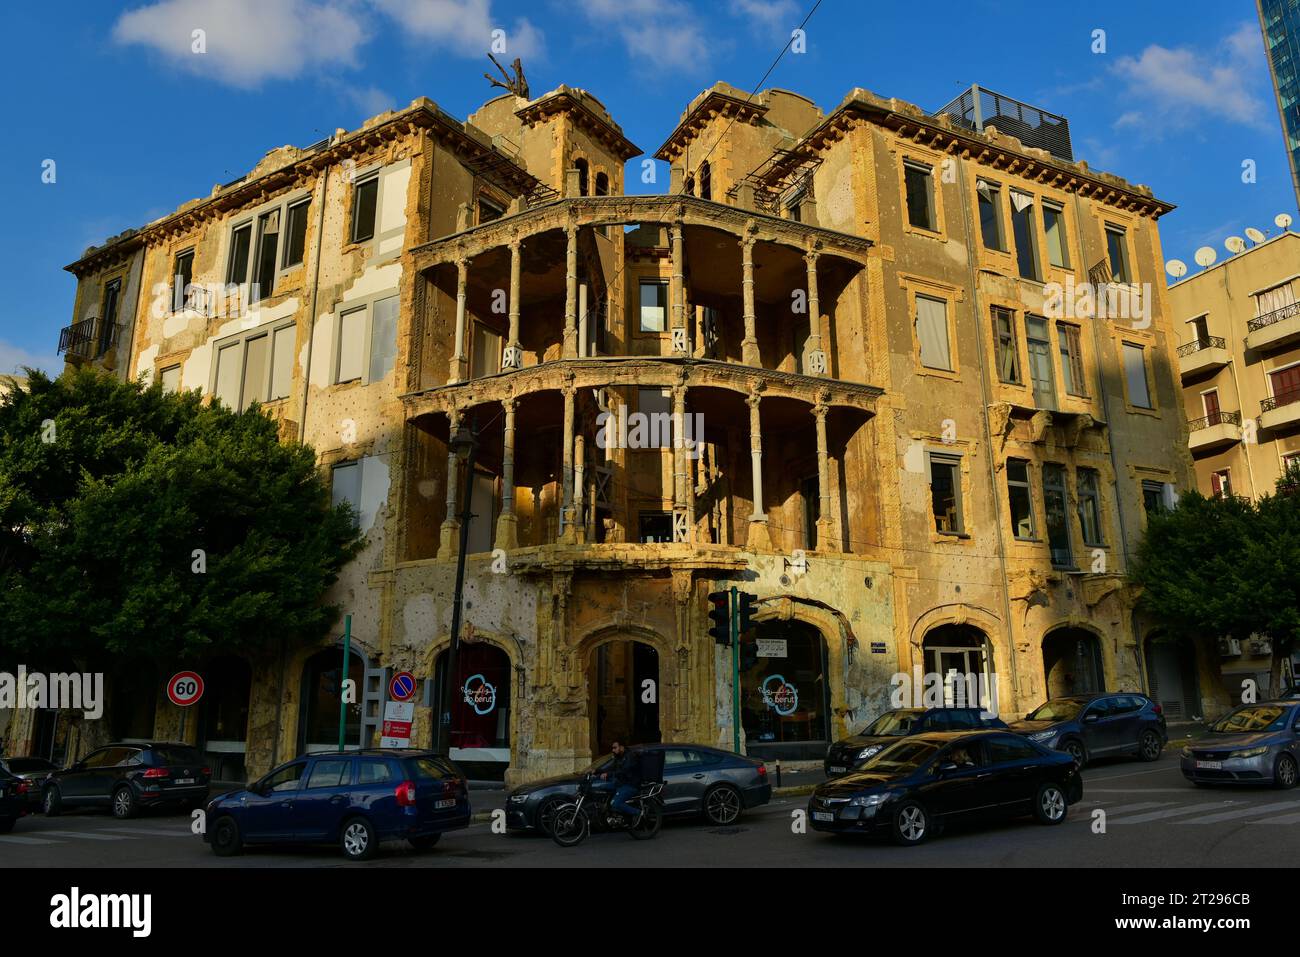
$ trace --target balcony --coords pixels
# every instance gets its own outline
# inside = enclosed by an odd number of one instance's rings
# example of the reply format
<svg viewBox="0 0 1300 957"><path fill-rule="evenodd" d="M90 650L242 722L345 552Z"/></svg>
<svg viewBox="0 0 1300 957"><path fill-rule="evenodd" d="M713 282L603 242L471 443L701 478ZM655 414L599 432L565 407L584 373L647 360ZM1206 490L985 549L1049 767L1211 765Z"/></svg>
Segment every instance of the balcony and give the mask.
<svg viewBox="0 0 1300 957"><path fill-rule="evenodd" d="M1202 339L1180 346L1177 351L1180 375L1184 379L1196 377L1214 371L1227 365L1231 357L1227 350L1224 338L1209 336Z"/></svg>
<svg viewBox="0 0 1300 957"><path fill-rule="evenodd" d="M1255 350L1273 349L1300 340L1300 302L1294 302L1248 321L1246 343L1249 348Z"/></svg>
<svg viewBox="0 0 1300 957"><path fill-rule="evenodd" d="M1259 422L1261 428L1270 429L1284 429L1293 428L1300 423L1300 389L1292 389L1261 401L1261 414Z"/></svg>
<svg viewBox="0 0 1300 957"><path fill-rule="evenodd" d="M1241 413L1220 411L1194 420L1189 421L1189 447L1193 453L1215 451L1228 447L1241 441Z"/></svg>
<svg viewBox="0 0 1300 957"><path fill-rule="evenodd" d="M99 318L89 318L61 329L58 353L65 354L66 360L74 362L87 361L97 358L117 344L120 325L113 323L105 323Z"/></svg>

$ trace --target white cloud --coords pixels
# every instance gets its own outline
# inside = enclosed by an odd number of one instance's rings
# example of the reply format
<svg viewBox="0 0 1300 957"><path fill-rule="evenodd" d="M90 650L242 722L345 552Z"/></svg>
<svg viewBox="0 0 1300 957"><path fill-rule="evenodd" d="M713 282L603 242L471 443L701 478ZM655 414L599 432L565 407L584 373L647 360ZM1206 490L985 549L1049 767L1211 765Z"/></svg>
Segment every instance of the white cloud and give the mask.
<svg viewBox="0 0 1300 957"><path fill-rule="evenodd" d="M542 33L526 17L508 23L492 15L490 0L372 0L377 7L392 18L413 38L462 56L483 58L491 49L493 29L505 31L505 54L497 58L505 63L516 57L542 57L544 45Z"/></svg>
<svg viewBox="0 0 1300 957"><path fill-rule="evenodd" d="M707 66L714 48L724 41L708 36L703 22L690 6L677 0L578 0L578 4L591 22L602 29L616 31L632 58L659 69L700 72Z"/></svg>
<svg viewBox="0 0 1300 957"><path fill-rule="evenodd" d="M730 8L733 15L749 18L758 25L768 29L781 28L792 29L798 26L801 19L799 6L792 0L731 0Z"/></svg>
<svg viewBox="0 0 1300 957"><path fill-rule="evenodd" d="M64 364L61 358L53 354L36 354L5 340L0 340L0 375L22 374L22 367L26 366L40 369L53 378L63 371Z"/></svg>
<svg viewBox="0 0 1300 957"><path fill-rule="evenodd" d="M149 46L182 69L238 87L252 88L269 79L291 79L316 66L354 65L356 51L369 39L360 10L354 0L163 0L125 12L114 25L112 36L118 44ZM195 30L202 30L205 52L195 52Z"/></svg>
<svg viewBox="0 0 1300 957"><path fill-rule="evenodd" d="M1203 125L1207 118L1259 129L1269 129L1271 102L1267 96L1267 70L1258 23L1247 21L1211 49L1169 48L1152 43L1137 56L1121 57L1111 69L1127 83L1126 100L1132 106L1115 121L1115 127L1141 129L1154 136L1171 129L1184 129Z"/></svg>

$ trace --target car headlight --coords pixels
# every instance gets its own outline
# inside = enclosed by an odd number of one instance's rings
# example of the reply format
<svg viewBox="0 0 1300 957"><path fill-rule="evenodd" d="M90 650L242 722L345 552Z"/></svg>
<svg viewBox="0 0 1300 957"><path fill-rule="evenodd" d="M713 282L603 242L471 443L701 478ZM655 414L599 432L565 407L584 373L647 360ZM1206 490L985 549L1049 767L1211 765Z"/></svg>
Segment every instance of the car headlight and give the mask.
<svg viewBox="0 0 1300 957"><path fill-rule="evenodd" d="M1051 739L1057 736L1058 732L1053 730L1041 731L1028 735L1029 739L1036 742L1043 742Z"/></svg>
<svg viewBox="0 0 1300 957"><path fill-rule="evenodd" d="M525 803L529 795L525 793L525 794L511 794L508 799L510 804L520 804Z"/></svg>
<svg viewBox="0 0 1300 957"><path fill-rule="evenodd" d="M1234 751L1229 754L1229 758L1248 758L1262 755L1268 753L1270 749L1268 746L1261 746L1247 749Z"/></svg>
<svg viewBox="0 0 1300 957"><path fill-rule="evenodd" d="M870 757L882 750L882 746L878 745L874 745L865 748L858 753L857 758L858 760L865 759Z"/></svg>
<svg viewBox="0 0 1300 957"><path fill-rule="evenodd" d="M867 807L876 807L884 802L886 795L880 794L871 794L873 795L855 797L850 800L850 806Z"/></svg>

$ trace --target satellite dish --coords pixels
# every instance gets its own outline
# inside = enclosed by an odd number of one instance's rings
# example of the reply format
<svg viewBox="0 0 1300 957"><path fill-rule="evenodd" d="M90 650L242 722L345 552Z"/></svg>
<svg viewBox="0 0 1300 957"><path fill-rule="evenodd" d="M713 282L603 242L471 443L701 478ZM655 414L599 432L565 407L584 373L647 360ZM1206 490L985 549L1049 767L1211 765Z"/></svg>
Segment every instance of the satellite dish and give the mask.
<svg viewBox="0 0 1300 957"><path fill-rule="evenodd" d="M1247 247L1245 242L1240 236L1229 236L1224 243L1225 247L1234 254L1242 252Z"/></svg>
<svg viewBox="0 0 1300 957"><path fill-rule="evenodd" d="M1171 259L1166 264L1166 269L1169 275L1175 278L1180 278L1186 274L1187 270L1187 266L1183 261L1176 259Z"/></svg>
<svg viewBox="0 0 1300 957"><path fill-rule="evenodd" d="M1207 267L1213 264L1217 258L1217 254L1213 248L1209 246L1203 246L1196 250L1194 257L1195 261L1202 267Z"/></svg>
<svg viewBox="0 0 1300 957"><path fill-rule="evenodd" d="M1253 227L1249 227L1244 230L1246 235L1254 244L1258 244L1264 242L1266 238L1264 233Z"/></svg>
<svg viewBox="0 0 1300 957"><path fill-rule="evenodd" d="M1284 213L1276 215L1274 222L1280 228L1285 230L1292 224L1293 220L1290 214Z"/></svg>

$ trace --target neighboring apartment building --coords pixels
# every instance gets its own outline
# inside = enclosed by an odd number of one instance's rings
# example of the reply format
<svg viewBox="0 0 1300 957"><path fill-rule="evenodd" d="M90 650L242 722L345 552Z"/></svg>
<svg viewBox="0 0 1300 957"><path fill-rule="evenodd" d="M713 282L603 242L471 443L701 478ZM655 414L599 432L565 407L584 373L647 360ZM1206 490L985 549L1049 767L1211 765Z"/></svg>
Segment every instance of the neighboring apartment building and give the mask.
<svg viewBox="0 0 1300 957"><path fill-rule="evenodd" d="M1276 96L1286 149L1298 205L1300 205L1300 0L1257 0L1257 6L1267 56Z"/></svg>
<svg viewBox="0 0 1300 957"><path fill-rule="evenodd" d="M615 737L731 745L731 653L708 638L707 593L735 584L759 597L758 627L741 644L741 727L749 754L807 759L888 707L897 674L979 675L979 697L1011 718L1058 693L1096 688L1154 690L1174 720L1224 709L1212 650L1170 644L1137 612L1123 575L1150 508L1165 507L1191 480L1156 219L1170 208L1145 189L1073 161L1064 120L977 88L936 115L856 88L829 114L795 93L771 89L753 97L720 83L695 98L656 155L673 169L666 195L624 195L625 163L640 153L593 95L565 86L529 101L507 93L458 122L424 99L304 150L275 149L247 176L73 263L81 320L115 277L144 291L97 361L242 407L253 401L316 449L339 498L357 504L368 545L328 597L353 615L351 675L365 692L346 717L350 743L375 741L392 668L425 678L413 741L429 745L452 613L460 512L473 493L452 754L476 773L525 778L582 766ZM337 641L300 649L269 635L263 655L194 663L208 678L207 700L186 732L235 775L336 741L341 654ZM179 716L160 694L167 663L126 668L114 683L113 736L179 735ZM1052 302L1052 283L1091 281L1150 289L1148 322L1090 319ZM646 427L674 414L689 425L689 445ZM457 451L471 429L479 442L473 474L465 477Z"/></svg>
<svg viewBox="0 0 1300 957"><path fill-rule="evenodd" d="M1300 265L1300 236L1288 230L1170 285L1168 297L1175 326L1182 326L1177 354L1197 486L1204 495L1235 494L1255 498L1274 492L1289 463L1300 465ZM1221 640L1224 681L1239 693L1241 679L1251 677L1267 688L1271 651L1267 639L1253 639L1244 643Z"/></svg>

